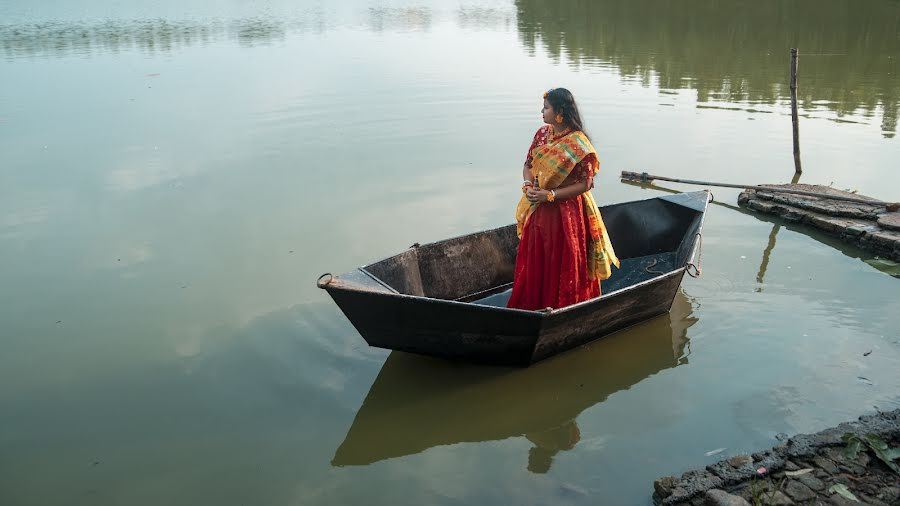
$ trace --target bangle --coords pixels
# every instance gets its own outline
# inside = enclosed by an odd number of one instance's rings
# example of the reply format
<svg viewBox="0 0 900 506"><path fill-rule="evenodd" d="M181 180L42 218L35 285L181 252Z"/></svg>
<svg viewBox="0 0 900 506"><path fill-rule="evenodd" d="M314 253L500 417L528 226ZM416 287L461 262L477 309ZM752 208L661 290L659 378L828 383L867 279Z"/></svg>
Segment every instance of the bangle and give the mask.
<svg viewBox="0 0 900 506"><path fill-rule="evenodd" d="M523 188L525 186L531 186L533 185L532 181L528 180L524 180L522 184Z"/></svg>
<svg viewBox="0 0 900 506"><path fill-rule="evenodd" d="M546 197L547 202L552 202L554 201L556 197L555 192L554 190L550 190Z"/></svg>

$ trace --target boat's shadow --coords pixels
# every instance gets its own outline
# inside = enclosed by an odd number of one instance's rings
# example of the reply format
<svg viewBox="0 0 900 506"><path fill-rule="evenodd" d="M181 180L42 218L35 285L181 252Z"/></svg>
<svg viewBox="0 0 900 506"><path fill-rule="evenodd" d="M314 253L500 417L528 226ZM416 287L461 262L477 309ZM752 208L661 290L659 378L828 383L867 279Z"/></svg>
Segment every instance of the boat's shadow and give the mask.
<svg viewBox="0 0 900 506"><path fill-rule="evenodd" d="M386 459L416 454L434 446L503 439L522 435L534 444L528 455L528 470L540 473L548 471L555 453L573 448L581 438L575 418L583 411L603 401L611 394L629 388L657 372L687 363L688 338L687 329L697 321L691 301L679 290L669 313L603 339L524 369L475 366L395 351L388 357L332 461L333 466L365 465Z"/></svg>

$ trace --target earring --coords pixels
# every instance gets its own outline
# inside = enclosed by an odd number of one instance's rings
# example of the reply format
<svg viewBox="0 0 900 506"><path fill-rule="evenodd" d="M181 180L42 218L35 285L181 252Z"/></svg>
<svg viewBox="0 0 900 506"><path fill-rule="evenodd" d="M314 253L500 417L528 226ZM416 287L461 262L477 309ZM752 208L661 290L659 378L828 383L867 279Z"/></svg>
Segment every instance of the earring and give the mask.
<svg viewBox="0 0 900 506"><path fill-rule="evenodd" d="M563 117L561 114L557 114L555 119L557 123L562 123L564 118Z"/></svg>

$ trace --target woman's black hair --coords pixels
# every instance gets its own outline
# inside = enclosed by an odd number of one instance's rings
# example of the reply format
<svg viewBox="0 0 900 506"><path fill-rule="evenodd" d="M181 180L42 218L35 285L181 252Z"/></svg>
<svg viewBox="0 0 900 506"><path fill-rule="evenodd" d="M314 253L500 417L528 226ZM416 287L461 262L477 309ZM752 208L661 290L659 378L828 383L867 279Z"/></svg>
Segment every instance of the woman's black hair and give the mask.
<svg viewBox="0 0 900 506"><path fill-rule="evenodd" d="M570 91L564 88L554 88L546 92L544 97L553 108L556 113L562 115L564 124L574 130L583 132L587 135L576 103L574 97Z"/></svg>

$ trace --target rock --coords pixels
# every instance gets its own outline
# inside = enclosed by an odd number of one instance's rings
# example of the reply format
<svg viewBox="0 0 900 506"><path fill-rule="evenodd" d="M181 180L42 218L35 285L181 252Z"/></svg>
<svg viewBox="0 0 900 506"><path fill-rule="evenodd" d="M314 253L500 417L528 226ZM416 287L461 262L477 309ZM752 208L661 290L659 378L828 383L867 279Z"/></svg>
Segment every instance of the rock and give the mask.
<svg viewBox="0 0 900 506"><path fill-rule="evenodd" d="M835 506L859 506L863 503L859 502L855 502L842 496L838 494L835 494L829 498L830 503Z"/></svg>
<svg viewBox="0 0 900 506"><path fill-rule="evenodd" d="M748 457L744 459L730 459L721 461L711 465L707 466L707 470L721 479L724 485L729 485L749 479L756 476L756 468L753 464L752 460ZM736 467L730 463L732 460L736 463L745 462L740 467Z"/></svg>
<svg viewBox="0 0 900 506"><path fill-rule="evenodd" d="M813 459L813 463L818 467L824 470L830 474L835 475L840 472L837 466L830 460L820 456L818 456Z"/></svg>
<svg viewBox="0 0 900 506"><path fill-rule="evenodd" d="M843 472L854 475L860 475L865 474L866 470L865 467L858 465L854 463L849 463L849 462L838 467Z"/></svg>
<svg viewBox="0 0 900 506"><path fill-rule="evenodd" d="M739 468L745 465L752 463L753 459L748 455L740 455L729 458L726 462L734 468Z"/></svg>
<svg viewBox="0 0 900 506"><path fill-rule="evenodd" d="M795 463L789 460L785 462L785 470L790 471L796 471L801 469L802 468Z"/></svg>
<svg viewBox="0 0 900 506"><path fill-rule="evenodd" d="M676 504L683 501L686 501L698 495L702 494L707 490L721 487L723 483L722 479L706 471L693 470L683 474L681 478L673 488L671 495L662 501L663 504Z"/></svg>
<svg viewBox="0 0 900 506"><path fill-rule="evenodd" d="M862 503L867 505L874 506L891 506L878 499L868 495L864 494L858 494L858 497Z"/></svg>
<svg viewBox="0 0 900 506"><path fill-rule="evenodd" d="M773 506L791 506L795 504L787 495L780 491L776 491L771 501L766 503L767 504Z"/></svg>
<svg viewBox="0 0 900 506"><path fill-rule="evenodd" d="M833 462L837 465L843 464L846 460L844 452L842 448L824 448L820 454Z"/></svg>
<svg viewBox="0 0 900 506"><path fill-rule="evenodd" d="M814 491L821 491L825 489L825 483L819 479L814 476L811 473L809 474L802 475L795 477L795 479L809 488Z"/></svg>
<svg viewBox="0 0 900 506"><path fill-rule="evenodd" d="M881 490L877 496L881 500L887 503L892 504L900 500L900 487L895 487L886 487Z"/></svg>
<svg viewBox="0 0 900 506"><path fill-rule="evenodd" d="M707 490L705 495L706 499L705 504L708 506L750 506L750 503L741 497L730 494L722 490L717 489Z"/></svg>
<svg viewBox="0 0 900 506"><path fill-rule="evenodd" d="M816 497L816 494L810 488L798 481L789 480L784 489L785 493L795 501L807 501Z"/></svg>
<svg viewBox="0 0 900 506"><path fill-rule="evenodd" d="M656 493L660 499L664 499L670 496L677 482L677 478L673 476L667 476L657 479L654 483L654 489Z"/></svg>

